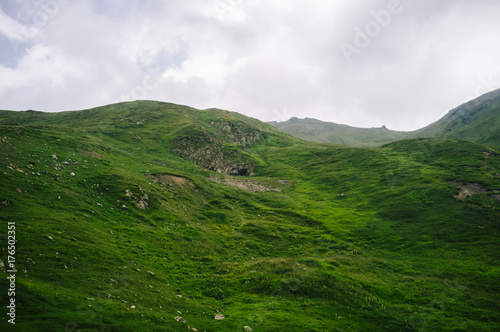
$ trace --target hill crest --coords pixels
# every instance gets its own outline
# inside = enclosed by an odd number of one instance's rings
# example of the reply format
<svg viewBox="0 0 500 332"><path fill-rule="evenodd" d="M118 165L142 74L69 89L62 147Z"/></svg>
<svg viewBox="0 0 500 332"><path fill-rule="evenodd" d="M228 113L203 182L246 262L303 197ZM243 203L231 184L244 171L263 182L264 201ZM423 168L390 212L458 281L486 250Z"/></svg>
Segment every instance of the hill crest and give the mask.
<svg viewBox="0 0 500 332"><path fill-rule="evenodd" d="M455 138L492 146L500 146L500 89L487 93L475 99L461 105L451 110L439 120L423 128L412 131L396 131L390 130L385 127L379 128L361 128L308 118L300 119L295 117L283 122L267 122L272 125L298 138L316 142L340 144L358 147L372 147L403 139L425 137L442 137Z"/></svg>

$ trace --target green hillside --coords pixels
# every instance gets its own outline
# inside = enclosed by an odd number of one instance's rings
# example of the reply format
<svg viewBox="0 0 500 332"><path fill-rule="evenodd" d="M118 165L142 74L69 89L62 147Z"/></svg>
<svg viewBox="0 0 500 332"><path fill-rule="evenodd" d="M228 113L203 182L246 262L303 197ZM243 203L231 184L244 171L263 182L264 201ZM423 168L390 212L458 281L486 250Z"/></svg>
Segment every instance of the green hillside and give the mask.
<svg viewBox="0 0 500 332"><path fill-rule="evenodd" d="M356 147L373 147L409 137L408 133L399 131L390 130L385 127L377 128L360 128L328 122L324 122L320 120L309 118L301 119L295 117L283 122L268 122L272 125L281 130L286 132L295 137L305 140L323 143L327 143L338 144Z"/></svg>
<svg viewBox="0 0 500 332"><path fill-rule="evenodd" d="M216 109L202 110L167 103L140 101L111 105L84 111L56 113L0 111L0 215L2 239L6 239L7 223L15 223L16 239L16 325L8 324L9 283L7 241L2 241L0 262L3 315L0 324L1 331L187 331L346 331L492 331L500 329L500 151L477 144L446 138L401 140L378 148L359 148L302 141L264 123L235 113Z"/></svg>
<svg viewBox="0 0 500 332"><path fill-rule="evenodd" d="M393 131L386 128L357 128L308 118L304 119L293 118L283 122L268 122L272 125L298 138L314 142L339 144L356 147L374 147L403 139L427 137L442 137L459 139L491 146L500 147L500 89L483 95L452 110L440 120L421 129L409 132Z"/></svg>
<svg viewBox="0 0 500 332"><path fill-rule="evenodd" d="M415 132L414 135L418 137L442 137L455 138L492 146L500 146L500 89L481 96L452 110L445 116L438 121L430 125Z"/></svg>

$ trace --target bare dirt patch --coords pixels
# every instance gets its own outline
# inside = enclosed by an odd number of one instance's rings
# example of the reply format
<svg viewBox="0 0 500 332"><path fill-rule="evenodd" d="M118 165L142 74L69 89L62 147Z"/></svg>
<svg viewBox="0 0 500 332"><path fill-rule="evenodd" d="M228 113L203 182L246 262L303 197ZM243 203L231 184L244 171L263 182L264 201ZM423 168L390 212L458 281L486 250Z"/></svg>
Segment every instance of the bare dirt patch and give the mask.
<svg viewBox="0 0 500 332"><path fill-rule="evenodd" d="M225 176L227 177L212 177L207 179L217 183L228 185L244 190L248 192L255 192L276 191L278 192L282 190L277 186L272 186L267 184L263 184L251 179L245 178L235 177L231 177ZM279 183L283 185L288 185L288 181L284 181L278 180Z"/></svg>
<svg viewBox="0 0 500 332"><path fill-rule="evenodd" d="M173 185L183 187L194 187L194 184L189 180L183 177L176 176L169 174L161 174L163 173L154 174L148 173L148 177L152 179L154 183L158 183L158 182L164 185L168 185L173 186Z"/></svg>
<svg viewBox="0 0 500 332"><path fill-rule="evenodd" d="M159 165L163 166L167 166L167 162L159 160L153 160L152 162Z"/></svg>
<svg viewBox="0 0 500 332"><path fill-rule="evenodd" d="M93 158L98 159L102 159L102 156L97 152L92 150L90 151L85 151L84 153L87 155L91 156Z"/></svg>
<svg viewBox="0 0 500 332"><path fill-rule="evenodd" d="M458 195L454 195L459 199L464 199L470 196L472 196L476 194L482 194L487 193L489 192L478 183L469 183L465 184L461 183L454 183L456 184L460 187L460 191Z"/></svg>

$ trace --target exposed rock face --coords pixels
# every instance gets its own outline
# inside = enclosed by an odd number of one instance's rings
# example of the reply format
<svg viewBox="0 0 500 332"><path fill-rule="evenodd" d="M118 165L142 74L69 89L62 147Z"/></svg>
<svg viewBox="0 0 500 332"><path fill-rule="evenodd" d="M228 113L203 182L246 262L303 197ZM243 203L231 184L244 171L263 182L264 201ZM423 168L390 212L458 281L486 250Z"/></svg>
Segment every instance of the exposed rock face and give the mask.
<svg viewBox="0 0 500 332"><path fill-rule="evenodd" d="M221 120L217 122L212 122L212 128L204 128L200 126L193 126L183 131L179 138L175 139L171 142L172 152L188 160L209 170L230 175L247 176L252 175L255 162L245 153L250 145L260 141L262 133L258 130L247 126L242 122L229 122L225 120Z"/></svg>
<svg viewBox="0 0 500 332"><path fill-rule="evenodd" d="M456 198L461 199L465 199L470 196L472 196L478 194L498 194L498 190L490 191L484 188L481 184L477 183L470 183L464 184L460 182L453 182L461 188L459 194L455 195ZM500 195L491 195L490 197L496 200L500 200Z"/></svg>
<svg viewBox="0 0 500 332"><path fill-rule="evenodd" d="M459 183L460 187L460 192L457 196L457 198L461 199L465 199L466 197L475 195L476 194L486 193L487 191L481 185L477 183L473 183L463 184Z"/></svg>
<svg viewBox="0 0 500 332"><path fill-rule="evenodd" d="M150 197L139 187L138 186L139 193L134 194L131 190L127 189L124 195L132 200L133 200L134 204L138 207L145 210L149 207L149 203Z"/></svg>

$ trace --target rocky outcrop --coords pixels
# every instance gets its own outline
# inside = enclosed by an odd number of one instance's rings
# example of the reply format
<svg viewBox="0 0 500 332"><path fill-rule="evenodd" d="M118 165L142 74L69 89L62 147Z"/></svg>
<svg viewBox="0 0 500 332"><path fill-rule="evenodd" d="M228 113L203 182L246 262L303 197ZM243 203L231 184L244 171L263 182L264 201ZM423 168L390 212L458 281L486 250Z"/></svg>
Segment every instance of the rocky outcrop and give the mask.
<svg viewBox="0 0 500 332"><path fill-rule="evenodd" d="M138 187L138 193L135 193L128 189L126 190L125 195L128 198L132 200L137 207L146 210L149 206L150 197L141 189L143 188Z"/></svg>
<svg viewBox="0 0 500 332"><path fill-rule="evenodd" d="M176 154L192 162L209 170L230 175L243 176L249 176L253 174L253 169L255 163L247 152L247 148L251 145L261 140L261 131L250 127L241 122L231 122L224 120L217 121L219 122L212 121L209 128L205 128L200 125L194 125L184 129L178 137L171 142L171 151Z"/></svg>
<svg viewBox="0 0 500 332"><path fill-rule="evenodd" d="M249 127L242 122L236 122L221 121L217 122L212 122L211 125L228 140L231 144L237 144L241 146L245 149L250 145L260 141L261 137L260 130L254 129Z"/></svg>
<svg viewBox="0 0 500 332"><path fill-rule="evenodd" d="M455 195L456 198L461 199L465 199L470 196L473 196L479 194L494 194L496 195L491 195L490 197L496 200L500 200L500 195L497 194L500 193L496 190L491 191L484 188L481 184L477 183L468 183L464 184L460 182L452 182L457 185L458 185L460 189L459 193Z"/></svg>

